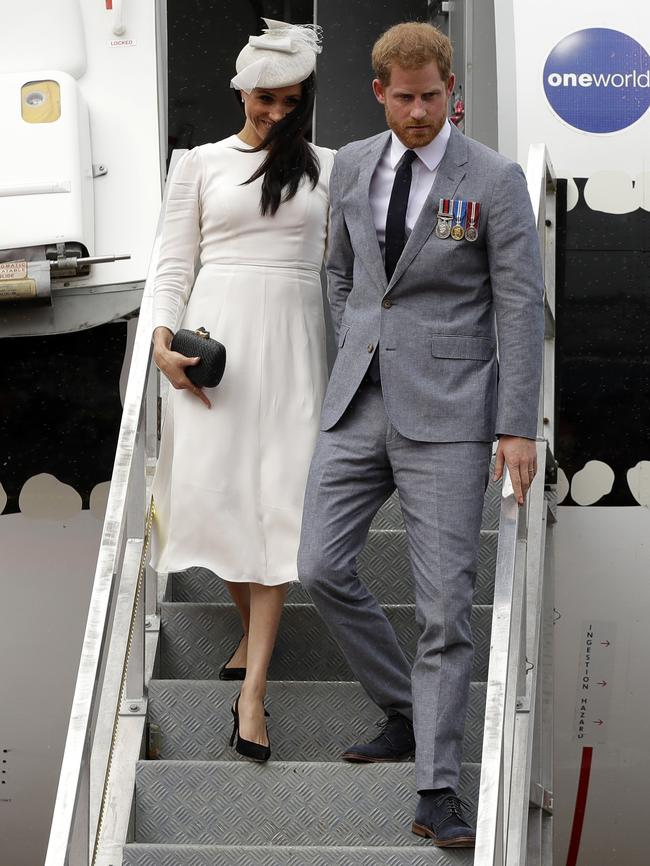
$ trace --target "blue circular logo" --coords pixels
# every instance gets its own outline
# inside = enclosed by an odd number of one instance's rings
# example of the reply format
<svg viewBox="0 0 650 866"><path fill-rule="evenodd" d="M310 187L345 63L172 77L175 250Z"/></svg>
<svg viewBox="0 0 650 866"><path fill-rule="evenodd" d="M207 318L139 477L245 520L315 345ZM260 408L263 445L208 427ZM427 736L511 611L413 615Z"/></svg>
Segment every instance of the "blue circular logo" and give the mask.
<svg viewBox="0 0 650 866"><path fill-rule="evenodd" d="M626 128L637 121L650 106L650 58L643 46L625 33L605 28L591 28L578 31L562 39L550 52L544 68L544 88L547 99L557 115L573 127L592 133L610 133Z"/></svg>

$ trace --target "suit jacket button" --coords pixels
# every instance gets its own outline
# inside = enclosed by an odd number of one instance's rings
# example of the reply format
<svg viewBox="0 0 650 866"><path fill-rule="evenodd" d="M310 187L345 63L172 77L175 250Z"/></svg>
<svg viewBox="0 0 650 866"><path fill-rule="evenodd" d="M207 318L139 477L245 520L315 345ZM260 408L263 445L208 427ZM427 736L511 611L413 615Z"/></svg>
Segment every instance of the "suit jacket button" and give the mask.
<svg viewBox="0 0 650 866"><path fill-rule="evenodd" d="M390 299L385 299L382 304L385 309L389 309L392 307L393 303Z"/></svg>
<svg viewBox="0 0 650 866"><path fill-rule="evenodd" d="M367 349L368 353L372 353L374 350L374 346L372 343L368 345Z"/></svg>

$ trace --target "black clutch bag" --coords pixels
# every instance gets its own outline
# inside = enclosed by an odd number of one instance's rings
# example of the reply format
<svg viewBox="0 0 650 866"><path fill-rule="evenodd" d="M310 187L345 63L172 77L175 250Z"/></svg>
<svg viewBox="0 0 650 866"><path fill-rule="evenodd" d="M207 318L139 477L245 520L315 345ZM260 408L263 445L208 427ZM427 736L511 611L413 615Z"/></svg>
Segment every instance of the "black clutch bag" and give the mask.
<svg viewBox="0 0 650 866"><path fill-rule="evenodd" d="M226 350L224 345L211 338L208 331L202 327L195 331L184 329L179 330L174 336L170 345L171 350L187 357L197 357L201 359L198 365L185 367L186 374L192 383L199 387L216 387L223 377L226 361Z"/></svg>

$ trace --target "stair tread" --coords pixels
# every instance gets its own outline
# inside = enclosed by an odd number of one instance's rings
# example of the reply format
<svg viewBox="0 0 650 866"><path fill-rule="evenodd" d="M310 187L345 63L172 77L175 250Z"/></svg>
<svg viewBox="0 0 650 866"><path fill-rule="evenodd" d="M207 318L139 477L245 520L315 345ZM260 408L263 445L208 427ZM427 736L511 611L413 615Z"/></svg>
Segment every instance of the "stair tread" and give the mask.
<svg viewBox="0 0 650 866"><path fill-rule="evenodd" d="M417 799L413 763L358 765L341 762L271 762L263 766L237 762L181 761L140 761L136 768L136 841L142 842L237 845L356 846L432 847L430 843L409 832ZM470 803L469 818L474 819L480 769L479 764L462 764L460 794Z"/></svg>
<svg viewBox="0 0 650 866"><path fill-rule="evenodd" d="M172 608L177 607L184 609L191 607L222 608L232 609L236 606L231 602L218 601L214 602L183 602L165 601L160 603L161 608ZM380 605L384 610L398 609L406 609L415 610L415 604L411 603L391 603ZM284 605L284 610L295 608L299 609L314 608L314 604L307 602L301 602L299 603L289 603ZM491 609L493 604L473 604L473 609Z"/></svg>
<svg viewBox="0 0 650 866"><path fill-rule="evenodd" d="M502 481L492 482L492 472L494 465L494 458L492 458L489 476L490 480L485 493L482 518L482 529L498 529ZM372 528L376 529L383 528L398 528L404 525L397 492L394 492L379 510L372 523Z"/></svg>
<svg viewBox="0 0 650 866"><path fill-rule="evenodd" d="M384 716L357 682L275 681L269 684L267 705L271 714L269 728L275 759L289 761L332 761L351 743L367 741L377 734L374 724ZM230 760L236 755L228 744L232 723L230 708L241 683L213 680L152 680L149 689L149 722L159 726L161 731L161 759ZM471 683L464 743L464 759L471 762L481 760L486 684L482 682Z"/></svg>
<svg viewBox="0 0 650 866"><path fill-rule="evenodd" d="M378 529L370 531L367 543L358 558L357 565L359 576L381 604L402 603L413 603L415 596L405 529ZM172 574L170 600L179 602L230 601L226 585L222 579L208 569L196 567ZM498 532L482 531L474 596L475 603L488 604L492 602ZM298 582L289 584L287 601L309 603L310 599L306 589Z"/></svg>
<svg viewBox="0 0 650 866"><path fill-rule="evenodd" d="M409 832L417 800L414 762L377 765L350 764L335 759L345 745L373 737L373 723L382 715L357 683L303 587L297 582L290 587L269 676L268 700L273 758L267 765L255 765L238 758L228 744L232 723L229 707L241 684L217 680L218 671L242 634L238 614L220 577L197 567L171 576L171 599L161 605L161 678L150 682L148 720L161 728L161 759L136 764L135 841L124 847L123 866L296 866L470 866L474 861L473 849L443 850ZM490 483L485 495L472 621L476 648L459 793L469 804L469 820L475 820L479 783L500 500L500 483ZM398 496L394 493L375 516L367 544L358 560L359 574L383 606L408 657L412 657L418 635L407 541Z"/></svg>
<svg viewBox="0 0 650 866"><path fill-rule="evenodd" d="M241 626L238 611L233 604L211 602L195 603L165 602L161 607L161 677L177 679L216 679L223 663L230 656L241 636ZM338 646L315 608L309 604L287 604L284 609L276 646L269 670L269 678L281 680L353 680L350 669ZM472 625L475 647L473 679L486 680L492 616L492 605L473 605ZM420 630L416 622L414 604L383 606L409 661L413 659Z"/></svg>
<svg viewBox="0 0 650 866"><path fill-rule="evenodd" d="M474 860L474 851L470 849L458 849L447 851L431 845L414 848L391 846L311 846L243 846L233 847L214 845L169 845L138 843L129 843L124 848L124 866L216 866L269 866L471 866Z"/></svg>

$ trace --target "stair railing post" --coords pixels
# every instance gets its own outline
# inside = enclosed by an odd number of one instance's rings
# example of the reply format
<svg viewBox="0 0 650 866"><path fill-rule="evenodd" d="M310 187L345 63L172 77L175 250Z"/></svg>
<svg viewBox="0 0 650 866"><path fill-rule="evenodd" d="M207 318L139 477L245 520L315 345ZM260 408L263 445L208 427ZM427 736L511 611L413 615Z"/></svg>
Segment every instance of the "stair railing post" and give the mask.
<svg viewBox="0 0 650 866"><path fill-rule="evenodd" d="M538 751L539 779L544 791L544 797L540 814L541 828L541 866L551 866L553 855L552 817L554 804L553 749L554 715L554 685L553 668L554 664L553 635L555 618L554 599L554 548L553 529L556 492L552 489L546 503L551 506L548 511L548 523L550 527L545 539L543 600L542 605L542 625L540 638L539 708L537 716L540 733Z"/></svg>
<svg viewBox="0 0 650 866"><path fill-rule="evenodd" d="M123 706L123 712L139 713L143 711L144 698L145 646L145 587L143 586L137 597L128 657ZM146 489L145 428L146 406L142 405L140 413L130 481L127 496L127 531L130 539L138 539L144 546L146 513Z"/></svg>
<svg viewBox="0 0 650 866"><path fill-rule="evenodd" d="M539 652L543 555L541 551L545 536L544 505L545 463L547 443L553 441L555 290L555 177L545 145L534 145L530 148L526 177L538 231L544 274L545 333L543 383L539 399L537 452L539 473L529 494L525 508L517 508L508 477L504 478L495 582L492 631L475 855L474 866L534 866L526 863L528 833L533 727L531 712L535 706L538 659L543 655ZM542 784L542 801L547 800L547 788Z"/></svg>
<svg viewBox="0 0 650 866"><path fill-rule="evenodd" d="M526 858L530 821L531 781L536 777L532 774L534 730L539 652L543 554L542 547L545 535L545 499L544 488L546 441L537 442L538 473L528 495L528 524L525 566L526 572L523 601L521 660L516 713L514 719L513 768L511 779L511 806L510 829L506 866L520 866L527 863Z"/></svg>
<svg viewBox="0 0 650 866"><path fill-rule="evenodd" d="M150 507L152 500L151 491L158 453L158 439L160 421L159 412L159 372L150 358L146 388L144 421L145 427L145 440L146 508ZM158 629L158 577L156 572L147 562L146 566L144 591L145 595L145 626L147 631Z"/></svg>
<svg viewBox="0 0 650 866"><path fill-rule="evenodd" d="M92 841L90 837L90 774L89 745L87 741L84 748L82 767L78 791L78 795L70 839L70 844L66 859L66 866L89 866L92 850Z"/></svg>
<svg viewBox="0 0 650 866"><path fill-rule="evenodd" d="M546 627L546 615L544 606L546 533L548 506L545 490L546 480L546 461L553 435L555 302L555 177L545 145L535 145L530 148L527 176L531 198L537 222L544 273L544 301L545 317L544 362L539 404L537 453L538 473L529 493L527 505L527 524L524 535L526 545L521 632L519 676L516 713L512 721L513 743L513 759L511 768L506 861L507 866L537 866L540 862L542 846L542 810L548 806L549 791L540 772L533 773L533 766L542 765L542 749L536 748L548 731L542 733L536 721L542 701L537 701L541 678L538 674L542 656L541 646ZM511 656L511 670L516 662ZM552 719L547 727L552 731Z"/></svg>
<svg viewBox="0 0 650 866"><path fill-rule="evenodd" d="M135 573L144 566L139 554L143 546L148 492L152 461L157 447L158 418L157 395L148 390L147 377L156 380L149 370L151 354L151 300L168 189L167 183L140 311L142 319L137 329L96 569L48 843L45 866L88 866L104 817L104 794L109 777L110 755L119 715L119 697L124 690L126 713L143 715L146 709L145 678L145 599L142 590L136 603ZM113 634L113 613L121 600L122 605L119 635ZM123 661L110 665L109 688L105 681L111 655L115 659L121 654ZM122 584L124 567L132 579L129 588ZM155 601L157 590L152 581L149 596ZM114 709L100 714L102 701ZM181 153L175 150L170 173ZM97 792L101 793L101 804L97 803ZM105 778L95 777L105 771ZM158 386L148 383L155 392ZM128 665L125 681L124 664Z"/></svg>
<svg viewBox="0 0 650 866"><path fill-rule="evenodd" d="M506 469L503 479L499 525L499 538L495 574L490 656L486 697L485 726L483 743L474 866L503 866L506 848L507 803L509 780L506 774L508 763L506 738L506 719L510 704L514 713L516 691L509 680L510 645L513 638L512 625L513 596L516 576L519 512L509 474Z"/></svg>
<svg viewBox="0 0 650 866"><path fill-rule="evenodd" d="M507 672L504 730L504 792L503 823L505 863L508 863L508 853L512 845L512 839L519 831L518 804L513 802L512 779L517 762L515 747L516 713L521 702L522 672L525 668L525 652L522 645L524 624L524 606L526 579L526 559L527 519L529 499L526 504L517 508L514 577L512 588L509 651Z"/></svg>

